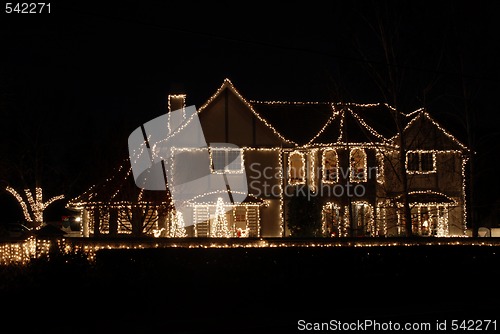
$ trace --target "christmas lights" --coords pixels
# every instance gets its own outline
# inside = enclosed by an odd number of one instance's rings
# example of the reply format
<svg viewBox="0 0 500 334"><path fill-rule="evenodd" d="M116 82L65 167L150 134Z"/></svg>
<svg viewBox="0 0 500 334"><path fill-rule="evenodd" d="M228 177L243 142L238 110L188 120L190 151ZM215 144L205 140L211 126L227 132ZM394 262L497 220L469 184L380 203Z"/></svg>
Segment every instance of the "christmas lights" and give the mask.
<svg viewBox="0 0 500 334"><path fill-rule="evenodd" d="M411 115L417 115L404 127L403 132L407 131L417 120L426 119L432 123L435 126L444 134L448 137L463 150L465 151L469 151L469 149L456 138L451 134L447 131L437 122L422 108L417 110ZM392 140L398 137L398 135L395 135L395 136L390 139Z"/></svg>
<svg viewBox="0 0 500 334"><path fill-rule="evenodd" d="M210 234L211 237L227 237L225 238L231 237L231 232L228 226L226 216L226 212L223 200L220 196L217 201L215 216L214 220L211 225L211 229Z"/></svg>
<svg viewBox="0 0 500 334"><path fill-rule="evenodd" d="M338 172L339 166L338 161L338 157L337 153L335 149L324 149L322 157L322 183L332 184L338 182Z"/></svg>
<svg viewBox="0 0 500 334"><path fill-rule="evenodd" d="M305 184L305 170L306 166L305 155L303 152L298 151L294 151L289 154L288 161L288 177L290 185L294 185Z"/></svg>
<svg viewBox="0 0 500 334"><path fill-rule="evenodd" d="M432 195L431 198L442 198L439 201L429 200L412 201L410 204L411 208L413 233L420 235L430 235L440 237L447 237L451 236L449 229L449 213L450 209L459 205L459 201L440 192L429 190L423 191L410 191L408 194L410 197L414 195ZM397 209L396 213L397 219L397 228L398 234L404 234L406 228L404 220L401 214L403 207L400 194L397 198ZM390 203L379 203L379 210L390 209Z"/></svg>
<svg viewBox="0 0 500 334"><path fill-rule="evenodd" d="M337 204L333 202L328 202L323 206L322 213L322 235L329 237L341 237L346 235L346 230L344 224L344 220L341 214L341 207Z"/></svg>
<svg viewBox="0 0 500 334"><path fill-rule="evenodd" d="M12 194L16 199L20 205L23 211L24 216L25 218L28 222L32 222L33 221L29 213L28 208L25 202L22 198L17 191L15 191L12 187L8 186L6 187L6 191Z"/></svg>
<svg viewBox="0 0 500 334"><path fill-rule="evenodd" d="M462 160L461 170L462 182L462 190L463 210L463 220L462 225L463 235L465 236L467 232L467 216L466 195L466 181L465 183L466 178L465 173L466 165L468 161L469 158L463 155Z"/></svg>
<svg viewBox="0 0 500 334"><path fill-rule="evenodd" d="M178 109L172 110L172 100L177 99L175 100L181 99L182 101L182 107L181 105L182 113L182 121L186 120L185 119L185 101L186 95L184 94L170 94L172 95L168 95L168 111L169 109L167 125L168 134L171 134L171 119L170 117L172 112Z"/></svg>
<svg viewBox="0 0 500 334"><path fill-rule="evenodd" d="M35 197L30 189L24 189L24 191L29 207L26 202L18 192L11 187L7 185L6 191L13 195L20 205L23 211L23 215L28 222L37 224L37 229L43 222L43 213L47 207L55 201L63 199L64 195L55 196L50 199L44 203L42 190L39 186L35 188Z"/></svg>
<svg viewBox="0 0 500 334"><path fill-rule="evenodd" d="M31 236L24 240L19 242L3 243L0 244L0 265L11 265L9 264L26 265L33 259L44 257L48 257L51 242L47 240L37 240L35 237Z"/></svg>
<svg viewBox="0 0 500 334"><path fill-rule="evenodd" d="M348 109L350 113L366 130L374 136L383 141L387 141L387 139L381 135L371 127L360 117L354 112L350 109L348 107Z"/></svg>
<svg viewBox="0 0 500 334"><path fill-rule="evenodd" d="M280 133L266 120L257 112L256 112L251 103L248 102L236 89L230 80L226 78L223 83L217 91L198 109L198 113L200 113L218 97L222 92L226 88L231 90L249 109L255 116L259 120L276 135L283 141L287 143L294 144L298 144L291 140L286 138Z"/></svg>
<svg viewBox="0 0 500 334"><path fill-rule="evenodd" d="M185 228L184 221L182 214L182 213L177 211L175 214L171 211L171 224L169 230L169 236L171 237L178 238L187 237L187 233Z"/></svg>
<svg viewBox="0 0 500 334"><path fill-rule="evenodd" d="M353 218L351 223L351 218L349 214L348 206L346 206L346 213L345 218L346 222L346 226L349 226L350 228L361 229L363 236L375 236L375 227L373 214L374 210L372 205L366 201L353 201L352 204Z"/></svg>
<svg viewBox="0 0 500 334"><path fill-rule="evenodd" d="M376 229L376 233L377 235L386 236L388 231L387 216L386 208L382 206L382 201L377 202L376 216L377 214ZM382 224L382 227L379 226Z"/></svg>
<svg viewBox="0 0 500 334"><path fill-rule="evenodd" d="M412 247L442 245L453 247L467 246L482 247L493 247L498 248L500 242L494 238L484 238L480 240L456 236L452 238L424 238L411 240L375 239L368 240L362 239L334 240L322 238L312 242L281 239L264 239L260 238L254 239L230 239L211 241L183 238L185 240L172 242L166 237L164 242L139 240L118 241L98 241L92 242L71 238L63 238L55 240L43 240L32 237L20 242L5 242L0 244L0 265L14 264L19 265L26 265L33 259L44 257L49 259L50 249L56 246L62 253L69 254L78 252L86 255L89 261L94 262L96 253L103 249L136 249L159 248L263 248L306 247L310 248L319 247L367 247ZM435 217L444 217L445 212L437 212Z"/></svg>
<svg viewBox="0 0 500 334"><path fill-rule="evenodd" d="M219 174L223 174L227 173L232 174L240 174L244 172L244 149L226 148L216 147L218 148L210 147L209 149L210 165L212 173Z"/></svg>
<svg viewBox="0 0 500 334"><path fill-rule="evenodd" d="M281 236L285 236L285 230L284 226L285 222L284 211L284 192L283 190L285 186L284 181L285 183L283 171L284 161L284 155L282 154L281 153L278 160L279 164L278 168L279 186L279 218L280 216L279 224L280 232L279 230L279 235Z"/></svg>
<svg viewBox="0 0 500 334"><path fill-rule="evenodd" d="M379 151L376 152L377 170L377 174L376 179L379 184L384 184L384 171L385 173L384 164L384 154Z"/></svg>
<svg viewBox="0 0 500 334"><path fill-rule="evenodd" d="M169 194L161 195L153 195L154 200L151 199L151 193L147 193L144 189L139 189L134 185L130 185L132 172L130 164L127 168L124 163L118 167L112 177L107 178L103 184L98 187L95 185L91 186L86 192L68 202L67 207L80 210L82 218L81 228L82 236L88 237L91 232L102 234L111 233L110 228L110 219L113 218L113 232L120 234L131 234L133 231L133 222L142 228L140 233L137 229L134 233L157 234L161 233L158 228L158 212L168 211L172 207ZM96 221L99 226L95 225Z"/></svg>
<svg viewBox="0 0 500 334"><path fill-rule="evenodd" d="M436 173L437 171L436 151L430 150L408 150L406 155L405 166L408 174L429 174ZM432 164L432 169L429 165L429 156Z"/></svg>
<svg viewBox="0 0 500 334"><path fill-rule="evenodd" d="M315 134L312 138L305 146L310 146L325 130L337 116L340 112L335 109L335 106L332 106L332 114L329 118L325 124L316 135Z"/></svg>
<svg viewBox="0 0 500 334"><path fill-rule="evenodd" d="M342 139L344 134L344 130L345 116L345 112L343 109L340 113L340 121L339 134L336 143L340 144L341 142L342 144Z"/></svg>
<svg viewBox="0 0 500 334"><path fill-rule="evenodd" d="M290 185L308 184L314 192L319 183L332 184L339 182L340 154L343 160L343 150L349 153L349 181L355 183L368 182L368 161L375 161L377 170L376 181L378 185L372 202L376 204L376 211L368 201L358 201L353 204L355 210L366 211L367 219L364 223L368 235L387 235L389 228L389 215L393 215L390 201L396 199L397 194L389 194L389 190L393 185L387 181L395 170L388 168L392 158L399 154L399 145L398 134L385 137L356 111L356 108L386 107L392 113L398 113L403 119L404 131L408 131L419 120L426 119L457 145L458 149L436 150L409 149L406 156L405 167L409 175L418 178L420 174L437 174L440 162L439 155L458 155L462 164L462 198L454 199L443 197L444 201L452 200L454 205L463 207L463 229L465 234L467 213L465 205L465 169L468 149L430 117L423 108L419 109L407 114L399 112L393 107L385 103L362 104L352 103L265 101L246 100L227 78L213 95L197 110L200 114L228 88L253 114L260 121L284 143L294 145L285 147L243 147L237 151L232 147L219 147L209 148L210 170L214 173L243 173L245 164L244 159L246 152L261 151L277 152L279 164L276 178L279 183L279 196L273 197L279 199L280 231L283 236L284 218L284 193L286 182ZM254 109L258 104L279 105L322 105L331 107L331 113L323 127L304 145L300 145L282 135ZM195 236L202 235L203 226L210 223L210 210L221 205L217 199L217 203L212 202L188 203L193 208L193 218L196 225L194 229ZM231 206L228 202L223 205L231 210L234 223L243 215L247 221L247 226L240 225L242 235L255 232L248 225L248 212L255 209L258 217L260 205L269 205L270 201L263 200L259 205L243 203L239 206ZM448 236L449 226L444 207L452 205L445 203L411 203L412 207L423 212L429 208L436 209L436 216L440 215L438 236ZM326 208L330 211L333 207L342 218L337 230L338 235L346 235L349 228L349 207L331 203ZM71 204L90 210L98 205L108 208L129 208L131 203L124 201L113 201L109 203L101 201L80 202L76 201ZM371 137L362 143L349 141L346 127L351 124L351 118L358 124L361 131ZM334 138L318 140L332 126L340 127ZM393 225L402 231L405 227L401 224L400 203L393 214L399 217ZM141 191L138 202L133 205L146 209L150 205ZM172 107L171 98L181 99L184 107L185 95L171 95L168 102L170 111ZM197 152L201 148L171 148L176 151ZM321 152L321 172L315 172L320 156ZM422 233L424 226L424 220L420 220L418 233ZM236 154L240 156L229 165L230 156ZM213 193L199 194L196 202ZM231 235L235 235L235 226L227 227ZM169 136L176 135L171 130L169 121L168 130ZM174 183L173 175L169 175L169 181ZM111 197L112 201L117 197L118 191ZM123 217L123 225L130 224ZM288 167L285 175L283 166ZM211 223L212 227L218 224ZM261 223L259 217L257 224ZM222 220L222 216L216 220ZM89 192L94 191L92 187ZM212 234L210 229L208 235Z"/></svg>
<svg viewBox="0 0 500 334"><path fill-rule="evenodd" d="M318 149L313 149L309 150L309 155L308 153L309 159L308 158L309 164L309 169L308 167L309 173L309 181L308 181L311 191L314 192L316 191L316 176L315 172L316 166L316 161Z"/></svg>
<svg viewBox="0 0 500 334"><path fill-rule="evenodd" d="M349 156L350 166L350 181L354 183L361 182L367 182L367 158L364 149L357 147L353 147L355 148L351 148Z"/></svg>

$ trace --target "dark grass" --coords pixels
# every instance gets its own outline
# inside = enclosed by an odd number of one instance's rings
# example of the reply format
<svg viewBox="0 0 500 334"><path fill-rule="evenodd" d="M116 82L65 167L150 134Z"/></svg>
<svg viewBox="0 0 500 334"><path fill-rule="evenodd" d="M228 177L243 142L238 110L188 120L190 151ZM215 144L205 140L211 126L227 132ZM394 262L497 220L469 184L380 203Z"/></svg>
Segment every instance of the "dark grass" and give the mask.
<svg viewBox="0 0 500 334"><path fill-rule="evenodd" d="M373 319L399 321L432 321L455 318L462 319L500 317L500 254L498 246L463 246L434 245L428 246L323 247L243 248L153 248L129 250L110 249L98 251L95 263L91 263L81 254L52 254L50 260L38 259L25 266L1 266L1 298L9 308L3 312L5 320L21 319L18 326L33 327L39 333L219 333L295 333L298 318L314 321Z"/></svg>

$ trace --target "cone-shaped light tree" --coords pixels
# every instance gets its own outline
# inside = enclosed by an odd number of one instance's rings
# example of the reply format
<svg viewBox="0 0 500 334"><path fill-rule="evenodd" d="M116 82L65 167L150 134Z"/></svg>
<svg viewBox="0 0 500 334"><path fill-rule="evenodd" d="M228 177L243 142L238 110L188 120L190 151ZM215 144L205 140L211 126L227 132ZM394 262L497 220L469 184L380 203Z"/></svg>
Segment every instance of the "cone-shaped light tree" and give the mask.
<svg viewBox="0 0 500 334"><path fill-rule="evenodd" d="M220 196L217 201L215 216L214 220L211 225L211 237L231 237L231 232L229 228L224 207L223 199Z"/></svg>

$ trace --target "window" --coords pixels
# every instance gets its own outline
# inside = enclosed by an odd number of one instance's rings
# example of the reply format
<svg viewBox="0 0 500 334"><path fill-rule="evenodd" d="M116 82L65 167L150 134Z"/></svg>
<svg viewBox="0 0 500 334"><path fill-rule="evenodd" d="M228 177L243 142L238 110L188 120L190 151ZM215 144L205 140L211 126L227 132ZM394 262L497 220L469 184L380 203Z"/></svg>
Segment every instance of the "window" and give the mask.
<svg viewBox="0 0 500 334"><path fill-rule="evenodd" d="M322 178L324 183L333 183L338 182L338 157L336 151L332 149L328 149L323 152L323 174Z"/></svg>
<svg viewBox="0 0 500 334"><path fill-rule="evenodd" d="M417 151L419 152L412 151L407 152L406 164L407 170L410 173L421 174L436 173L435 155L433 152Z"/></svg>
<svg viewBox="0 0 500 334"><path fill-rule="evenodd" d="M246 224L246 207L244 206L235 206L233 210L233 214L234 222L238 223L239 222L245 222Z"/></svg>
<svg viewBox="0 0 500 334"><path fill-rule="evenodd" d="M366 154L364 149L358 148L353 148L350 152L350 182L367 182L366 175Z"/></svg>
<svg viewBox="0 0 500 334"><path fill-rule="evenodd" d="M212 172L217 173L235 173L233 174L243 173L244 169L243 160L243 149L223 148L211 148L210 151L211 154Z"/></svg>
<svg viewBox="0 0 500 334"><path fill-rule="evenodd" d="M289 166L288 170L289 182L291 184L305 184L305 158L303 153L297 151L293 151L289 156Z"/></svg>
<svg viewBox="0 0 500 334"><path fill-rule="evenodd" d="M420 170L424 172L433 171L434 169L433 158L433 154L431 153L420 153Z"/></svg>
<svg viewBox="0 0 500 334"><path fill-rule="evenodd" d="M419 163L419 154L417 153L408 152L407 155L407 170L410 171L418 171L420 170Z"/></svg>

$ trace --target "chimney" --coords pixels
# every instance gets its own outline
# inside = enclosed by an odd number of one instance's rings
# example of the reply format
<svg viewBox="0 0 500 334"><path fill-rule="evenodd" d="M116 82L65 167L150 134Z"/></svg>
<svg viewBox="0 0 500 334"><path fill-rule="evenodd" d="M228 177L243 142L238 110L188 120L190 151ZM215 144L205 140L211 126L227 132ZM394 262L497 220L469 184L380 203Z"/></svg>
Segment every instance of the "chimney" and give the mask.
<svg viewBox="0 0 500 334"><path fill-rule="evenodd" d="M169 94L168 97L168 130L169 134L175 129L179 127L185 119L185 102L186 94ZM173 115L172 112L176 112Z"/></svg>
<svg viewBox="0 0 500 334"><path fill-rule="evenodd" d="M186 95L184 94L170 94L172 95L168 95L168 111L171 112L176 110L183 109L184 111L185 105L185 101Z"/></svg>

